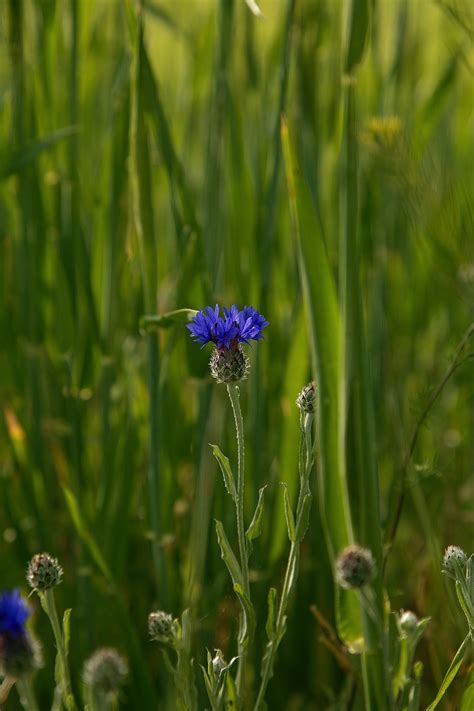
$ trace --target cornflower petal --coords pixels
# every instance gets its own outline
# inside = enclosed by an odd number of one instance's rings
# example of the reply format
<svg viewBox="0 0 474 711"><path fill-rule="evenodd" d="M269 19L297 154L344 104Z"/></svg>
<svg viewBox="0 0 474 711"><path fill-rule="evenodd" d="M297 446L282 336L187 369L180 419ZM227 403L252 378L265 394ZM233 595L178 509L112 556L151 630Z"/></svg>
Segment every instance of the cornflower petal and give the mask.
<svg viewBox="0 0 474 711"><path fill-rule="evenodd" d="M0 595L0 634L7 634L13 638L17 638L21 636L25 633L25 623L31 611L25 600L21 596L18 590L14 588L13 592L5 591Z"/></svg>
<svg viewBox="0 0 474 711"><path fill-rule="evenodd" d="M234 303L229 309L223 308L223 316L219 316L219 307L216 303L214 308L209 306L199 311L187 327L195 341L205 345L209 342L213 342L218 349L234 349L242 342L248 343L250 339L261 340L263 330L269 323L261 314L252 307L246 306L240 311Z"/></svg>

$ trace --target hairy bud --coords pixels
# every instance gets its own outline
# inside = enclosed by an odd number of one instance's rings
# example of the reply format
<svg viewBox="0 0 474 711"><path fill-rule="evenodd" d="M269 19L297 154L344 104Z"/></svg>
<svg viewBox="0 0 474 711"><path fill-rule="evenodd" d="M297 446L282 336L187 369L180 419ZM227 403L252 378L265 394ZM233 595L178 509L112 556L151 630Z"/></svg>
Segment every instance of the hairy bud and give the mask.
<svg viewBox="0 0 474 711"><path fill-rule="evenodd" d="M301 411L307 414L314 414L316 407L316 386L314 380L303 387L298 396L296 400L297 405Z"/></svg>
<svg viewBox="0 0 474 711"><path fill-rule="evenodd" d="M338 584L342 587L347 589L352 588L360 588L368 584L375 577L375 563L371 551L358 545L349 545L340 553L336 561L336 579Z"/></svg>
<svg viewBox="0 0 474 711"><path fill-rule="evenodd" d="M58 585L62 581L63 571L57 559L51 556L47 553L41 553L35 555L28 564L26 579L31 588L38 591L45 591Z"/></svg>

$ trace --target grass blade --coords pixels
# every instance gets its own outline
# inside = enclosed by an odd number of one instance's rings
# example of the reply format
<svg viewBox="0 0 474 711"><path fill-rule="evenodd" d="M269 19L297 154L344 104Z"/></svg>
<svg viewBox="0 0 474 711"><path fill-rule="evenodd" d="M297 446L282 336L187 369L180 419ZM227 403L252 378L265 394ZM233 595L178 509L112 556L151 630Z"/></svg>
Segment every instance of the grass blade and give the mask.
<svg viewBox="0 0 474 711"><path fill-rule="evenodd" d="M308 321L314 378L318 385L319 400L318 439L320 450L320 462L318 483L320 510L330 557L333 564L339 551L353 541L353 533L345 474L344 448L339 427L340 317L334 282L309 190L302 178L292 153L287 124L282 122L282 138L291 214ZM359 650L364 646L359 603L353 591L344 591L335 585L337 625L340 636L352 650Z"/></svg>

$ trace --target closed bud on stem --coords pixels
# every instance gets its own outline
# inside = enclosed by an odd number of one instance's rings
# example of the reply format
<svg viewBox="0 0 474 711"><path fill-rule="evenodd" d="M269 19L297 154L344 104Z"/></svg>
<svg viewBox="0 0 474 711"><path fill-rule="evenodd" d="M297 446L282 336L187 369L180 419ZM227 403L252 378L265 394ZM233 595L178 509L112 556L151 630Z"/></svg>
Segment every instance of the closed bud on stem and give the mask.
<svg viewBox="0 0 474 711"><path fill-rule="evenodd" d="M118 651L112 648L99 648L87 659L84 665L83 674L84 683L97 693L107 697L112 697L116 695L123 684L128 673L128 664L124 657L118 653Z"/></svg>
<svg viewBox="0 0 474 711"><path fill-rule="evenodd" d="M51 556L47 553L41 553L35 555L28 564L26 579L31 588L38 591L45 591L56 586L62 581L63 571L57 559Z"/></svg>
<svg viewBox="0 0 474 711"><path fill-rule="evenodd" d="M443 560L443 570L447 573L456 578L464 578L467 561L467 557L464 551L459 546L450 545L445 552Z"/></svg>
<svg viewBox="0 0 474 711"><path fill-rule="evenodd" d="M149 614L148 621L148 630L152 640L165 643L172 643L174 638L174 628L172 615L163 611L156 611Z"/></svg>
<svg viewBox="0 0 474 711"><path fill-rule="evenodd" d="M418 623L418 619L416 615L411 611L407 610L408 611L401 611L399 619L399 623L401 632L407 637L413 634L417 629Z"/></svg>
<svg viewBox="0 0 474 711"><path fill-rule="evenodd" d="M219 383L225 383L236 382L246 378L249 371L249 360L241 346L234 348L223 348L221 349L215 348L210 359L210 368L212 377Z"/></svg>
<svg viewBox="0 0 474 711"><path fill-rule="evenodd" d="M301 411L307 414L314 414L316 407L316 386L314 381L312 381L304 386L298 395L296 402Z"/></svg>
<svg viewBox="0 0 474 711"><path fill-rule="evenodd" d="M346 589L353 588L361 588L371 582L375 575L376 569L375 563L371 551L358 545L348 545L338 556L336 562L335 570L337 583L342 587Z"/></svg>

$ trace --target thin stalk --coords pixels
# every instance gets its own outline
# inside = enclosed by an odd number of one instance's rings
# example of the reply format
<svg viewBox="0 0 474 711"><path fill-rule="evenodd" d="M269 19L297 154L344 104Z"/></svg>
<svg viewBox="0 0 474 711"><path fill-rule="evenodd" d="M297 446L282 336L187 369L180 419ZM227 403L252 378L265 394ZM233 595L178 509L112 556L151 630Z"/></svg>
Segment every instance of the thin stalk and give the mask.
<svg viewBox="0 0 474 711"><path fill-rule="evenodd" d="M242 416L238 386L232 382L227 385L227 390L232 407L236 428L238 457L236 516L237 530L240 560L243 579L244 591L250 601L248 561L248 551L245 538L244 521L244 463L245 453L243 420ZM238 696L241 696L247 652L239 643L239 658L236 682ZM244 615L242 611L239 624L239 640L242 636L243 627L245 623Z"/></svg>
<svg viewBox="0 0 474 711"><path fill-rule="evenodd" d="M389 532L385 544L386 551L383 563L383 570L385 574L388 557L393 547L399 524L406 495L409 466L414 453L420 430L434 405L448 382L458 367L463 364L465 359L460 359L469 340L474 334L474 323L471 323L460 342L456 350L451 363L443 377L434 390L431 396L427 402L416 423L410 438L409 446L402 465L400 489L391 525L387 527ZM395 475L400 479L400 472Z"/></svg>
<svg viewBox="0 0 474 711"><path fill-rule="evenodd" d="M0 685L0 710L4 704L6 704L9 694L11 690L15 684L16 680L9 676L5 677Z"/></svg>
<svg viewBox="0 0 474 711"><path fill-rule="evenodd" d="M88 711L115 711L119 708L118 701L118 696L117 692L112 695L102 694L89 687L85 687L84 694L84 699L86 703L86 707Z"/></svg>
<svg viewBox="0 0 474 711"><path fill-rule="evenodd" d="M254 710L258 711L263 707L267 686L273 674L273 669L276 652L284 635L286 623L286 614L292 591L294 587L299 561L300 544L301 539L297 538L291 545L286 568L284 580L275 626L274 636L269 642L263 663L262 678ZM296 519L296 530L298 531L299 525L303 512L304 503L306 495L310 493L309 478L313 462L312 441L312 429L313 415L302 415L301 420L301 430L299 464L300 478L300 487L297 506Z"/></svg>
<svg viewBox="0 0 474 711"><path fill-rule="evenodd" d="M64 703L68 711L76 711L77 709L72 690L69 668L67 658L67 653L59 621L55 602L53 589L52 588L40 593L43 606L50 620L54 635L60 664L62 679L62 695Z"/></svg>
<svg viewBox="0 0 474 711"><path fill-rule="evenodd" d="M39 708L37 704L36 699L30 677L25 677L16 681L19 693L22 706L28 711L39 711Z"/></svg>

